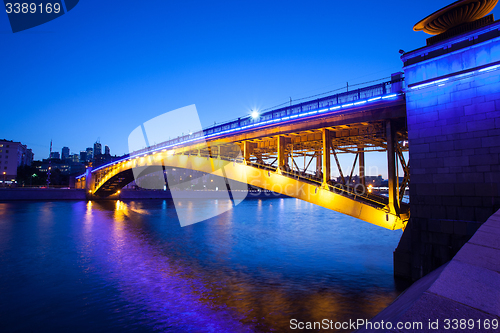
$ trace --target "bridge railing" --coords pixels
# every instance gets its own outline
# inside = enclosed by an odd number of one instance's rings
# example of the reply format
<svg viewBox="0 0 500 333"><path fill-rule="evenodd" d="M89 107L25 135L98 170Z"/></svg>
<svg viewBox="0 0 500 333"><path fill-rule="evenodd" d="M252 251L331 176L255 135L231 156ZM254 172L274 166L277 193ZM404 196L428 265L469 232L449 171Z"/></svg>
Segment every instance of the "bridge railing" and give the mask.
<svg viewBox="0 0 500 333"><path fill-rule="evenodd" d="M247 116L210 126L200 131L181 136L134 152L130 155L142 154L154 150L196 140L201 138L214 136L220 133L226 132L230 132L243 129L247 126L252 127L258 124L270 123L275 121L284 117L288 117L292 118L304 115L313 110L319 110L329 108L347 103L355 103L360 100L364 100L383 95L402 92L404 81L404 76L393 80L364 87L319 98L313 98L304 102L297 104L274 109L263 112L257 117Z"/></svg>

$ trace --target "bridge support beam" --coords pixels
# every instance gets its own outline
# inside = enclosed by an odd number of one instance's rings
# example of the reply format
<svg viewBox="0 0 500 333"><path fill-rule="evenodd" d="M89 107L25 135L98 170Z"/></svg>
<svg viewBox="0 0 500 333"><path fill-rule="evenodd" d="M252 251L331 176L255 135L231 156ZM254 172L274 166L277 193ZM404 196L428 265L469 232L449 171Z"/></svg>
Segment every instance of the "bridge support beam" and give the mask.
<svg viewBox="0 0 500 333"><path fill-rule="evenodd" d="M358 160L359 166L359 175L360 183L364 186L366 186L365 177L365 162L364 147L361 145L359 145L358 148L359 162Z"/></svg>
<svg viewBox="0 0 500 333"><path fill-rule="evenodd" d="M243 151L243 152L245 163L247 163L250 161L250 157L253 152L253 147L252 143L248 141L244 141L243 144L244 144Z"/></svg>
<svg viewBox="0 0 500 333"><path fill-rule="evenodd" d="M326 129L323 129L322 132L323 155L322 162L323 182L322 186L326 188L329 180L330 182L331 178L331 160L330 156L331 142L331 135L330 130Z"/></svg>
<svg viewBox="0 0 500 333"><path fill-rule="evenodd" d="M387 151L388 173L388 186L389 202L388 207L391 213L395 214L399 214L398 186L398 181L396 173L396 141L394 128L390 120L386 122Z"/></svg>
<svg viewBox="0 0 500 333"><path fill-rule="evenodd" d="M221 147L218 145L209 145L209 156L215 159L220 159L221 153ZM199 154L198 156L200 156Z"/></svg>
<svg viewBox="0 0 500 333"><path fill-rule="evenodd" d="M314 154L316 154L316 176L319 177L321 175L322 171L322 156L321 151L318 151Z"/></svg>
<svg viewBox="0 0 500 333"><path fill-rule="evenodd" d="M283 136L278 136L277 139L277 143L278 173L281 174L287 164L287 156L285 151L286 149L286 138Z"/></svg>

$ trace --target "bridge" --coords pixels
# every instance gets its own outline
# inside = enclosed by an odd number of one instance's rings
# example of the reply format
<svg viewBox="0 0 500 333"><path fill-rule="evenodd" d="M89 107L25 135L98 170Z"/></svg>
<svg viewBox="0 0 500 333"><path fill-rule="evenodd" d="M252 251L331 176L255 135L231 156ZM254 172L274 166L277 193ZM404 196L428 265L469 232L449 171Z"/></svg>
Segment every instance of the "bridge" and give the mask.
<svg viewBox="0 0 500 333"><path fill-rule="evenodd" d="M415 25L414 29L438 35L427 39L427 45L409 52L400 51L404 74L393 75L390 81L308 101L220 124L137 151L122 160L87 171L77 179L77 187L85 190L89 198L116 198L120 188L133 180L134 170L144 174L166 167L178 167L206 172L288 195L390 229L404 228L404 233L394 253L394 275L416 280L449 261L491 215L500 209L500 21L495 21L492 14L484 16L497 4L497 0L476 1L460 0L434 13ZM370 192L365 180L365 154L372 151L385 152L387 156L388 196L376 195ZM409 165L403 154L407 149L411 160L411 219L409 207L402 200L410 179ZM353 158L352 168L344 172L339 161L339 154L350 154ZM360 182L356 184L352 177L357 165ZM335 182L331 176L335 167L340 176Z"/></svg>
<svg viewBox="0 0 500 333"><path fill-rule="evenodd" d="M184 168L217 175L300 199L393 230L404 228L409 218L409 205L403 202L403 197L409 182L408 162L402 153L407 150L406 105L402 73L396 73L389 81L263 112L216 125L139 150L120 160L94 169L89 168L86 174L77 178L75 187L86 190L89 199L116 198L120 189L134 180L134 176L140 176L166 168ZM388 197L374 194L365 180L365 154L371 152L386 152L388 168ZM350 154L353 158L352 169L343 171L339 158L340 154ZM332 172L335 167L340 177L336 182L332 178ZM353 175L357 167L360 181L355 183ZM397 173L402 168L403 176Z"/></svg>

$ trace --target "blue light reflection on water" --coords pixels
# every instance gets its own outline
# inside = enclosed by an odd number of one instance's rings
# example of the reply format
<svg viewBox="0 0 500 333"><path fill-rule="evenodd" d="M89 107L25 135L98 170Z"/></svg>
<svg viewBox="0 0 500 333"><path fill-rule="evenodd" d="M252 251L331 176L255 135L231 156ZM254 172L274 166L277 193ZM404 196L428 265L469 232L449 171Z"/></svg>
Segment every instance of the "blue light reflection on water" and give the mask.
<svg viewBox="0 0 500 333"><path fill-rule="evenodd" d="M0 203L0 326L7 331L51 331L62 330L97 331L149 331L222 332L285 331L291 318L306 321L362 319L372 317L397 296L392 275L392 253L401 235L401 231L391 231L294 199L244 200L233 210L207 221L180 228L172 202L166 201L44 202ZM181 203L185 209L201 211L219 202L215 200L200 201L186 200Z"/></svg>

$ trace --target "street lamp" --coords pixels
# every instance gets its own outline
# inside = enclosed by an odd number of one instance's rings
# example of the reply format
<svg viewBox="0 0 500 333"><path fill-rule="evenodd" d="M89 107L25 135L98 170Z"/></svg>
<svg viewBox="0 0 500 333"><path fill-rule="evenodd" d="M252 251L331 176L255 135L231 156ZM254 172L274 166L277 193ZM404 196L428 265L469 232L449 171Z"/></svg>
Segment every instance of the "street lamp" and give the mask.
<svg viewBox="0 0 500 333"><path fill-rule="evenodd" d="M4 176L3 179L4 177L3 184L5 188L6 177L6 173L4 170L3 175Z"/></svg>
<svg viewBox="0 0 500 333"><path fill-rule="evenodd" d="M37 177L37 175L35 172L32 176L31 174L30 181L30 186L32 186L32 179L35 177Z"/></svg>

